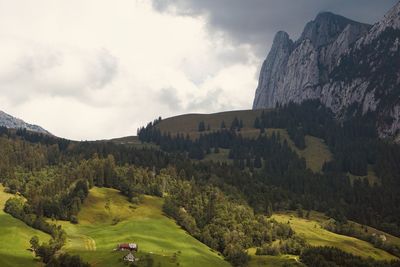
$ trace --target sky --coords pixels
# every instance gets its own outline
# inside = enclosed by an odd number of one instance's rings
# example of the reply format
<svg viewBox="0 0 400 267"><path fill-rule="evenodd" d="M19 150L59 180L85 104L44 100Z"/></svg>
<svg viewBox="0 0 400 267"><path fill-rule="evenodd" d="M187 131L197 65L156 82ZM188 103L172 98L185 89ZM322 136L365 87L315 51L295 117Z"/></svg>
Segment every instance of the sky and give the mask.
<svg viewBox="0 0 400 267"><path fill-rule="evenodd" d="M267 54L275 33L280 30L286 30L294 39L299 36L306 22L311 21L320 11L331 11L362 22L375 23L398 1L354 0L162 0L0 0L0 109L27 122L40 125L57 136L78 140L96 140L137 134L136 129L159 116L166 117L187 113L210 113L222 111L251 108L261 65Z"/></svg>

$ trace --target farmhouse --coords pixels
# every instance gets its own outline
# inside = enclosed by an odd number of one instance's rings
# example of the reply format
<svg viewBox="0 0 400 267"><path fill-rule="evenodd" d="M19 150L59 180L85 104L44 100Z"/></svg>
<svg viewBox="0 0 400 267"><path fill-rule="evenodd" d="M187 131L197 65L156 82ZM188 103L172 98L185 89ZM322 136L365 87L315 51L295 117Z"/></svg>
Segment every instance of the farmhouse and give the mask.
<svg viewBox="0 0 400 267"><path fill-rule="evenodd" d="M118 244L116 249L120 251L125 251L130 250L128 251L133 251L137 252L138 250L138 245L135 243L121 243L123 244Z"/></svg>

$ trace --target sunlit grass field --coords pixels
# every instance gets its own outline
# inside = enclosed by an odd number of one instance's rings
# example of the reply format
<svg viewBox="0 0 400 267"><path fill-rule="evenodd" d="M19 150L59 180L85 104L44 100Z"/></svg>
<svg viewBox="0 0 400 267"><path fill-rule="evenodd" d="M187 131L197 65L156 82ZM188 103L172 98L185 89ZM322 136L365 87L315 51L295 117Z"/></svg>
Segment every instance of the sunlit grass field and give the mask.
<svg viewBox="0 0 400 267"><path fill-rule="evenodd" d="M30 247L29 241L32 236L37 235L42 240L47 242L50 238L50 236L40 231L34 229L28 226L21 221L12 217L11 215L7 214L3 211L4 205L8 198L12 197L13 195L4 192L4 187L0 184L0 266L3 267L28 266L41 266L39 262L34 259L32 252L28 251Z"/></svg>
<svg viewBox="0 0 400 267"><path fill-rule="evenodd" d="M314 220L312 215L311 220L310 220L297 217L291 214L275 214L271 217L279 222L284 223L289 223L295 233L304 237L311 246L327 246L336 247L346 252L366 258L371 257L377 260L389 260L398 259L398 258L380 249L373 247L373 245L367 242L352 237L341 235L325 230L321 225L320 221Z"/></svg>
<svg viewBox="0 0 400 267"><path fill-rule="evenodd" d="M150 255L154 260L154 266L186 266L190 267L203 266L216 266L227 267L231 265L215 252L185 232L172 220L162 214L162 199L148 196L144 197L142 204L136 206L128 202L117 190L102 188L93 188L85 202L78 216L79 224L75 225L68 222L61 222L68 235L68 243L63 249L68 252L81 255L84 259L96 267L107 266L127 266L121 259L128 252L117 252L112 250L120 243L133 242L138 243L139 249L138 257L143 259L145 255Z"/></svg>

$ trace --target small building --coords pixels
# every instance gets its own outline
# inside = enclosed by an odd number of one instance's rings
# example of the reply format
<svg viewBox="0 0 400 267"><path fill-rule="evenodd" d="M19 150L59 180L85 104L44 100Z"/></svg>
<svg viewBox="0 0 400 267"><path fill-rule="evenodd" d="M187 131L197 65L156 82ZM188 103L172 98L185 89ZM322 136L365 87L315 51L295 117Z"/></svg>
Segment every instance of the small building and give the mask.
<svg viewBox="0 0 400 267"><path fill-rule="evenodd" d="M387 240L387 239L385 235L383 234L382 234L379 236L383 243L384 242Z"/></svg>
<svg viewBox="0 0 400 267"><path fill-rule="evenodd" d="M130 252L128 254L123 257L124 262L125 261L132 262L136 261L136 259L134 255Z"/></svg>
<svg viewBox="0 0 400 267"><path fill-rule="evenodd" d="M123 244L118 244L117 246L117 250L122 251L133 251L137 252L138 250L138 245L135 243L121 243Z"/></svg>

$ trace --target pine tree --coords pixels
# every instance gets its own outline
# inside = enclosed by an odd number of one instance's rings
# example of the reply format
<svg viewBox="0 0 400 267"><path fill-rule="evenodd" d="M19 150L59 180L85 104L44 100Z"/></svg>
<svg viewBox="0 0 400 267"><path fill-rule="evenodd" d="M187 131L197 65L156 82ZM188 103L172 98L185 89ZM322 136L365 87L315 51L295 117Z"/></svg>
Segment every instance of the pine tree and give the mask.
<svg viewBox="0 0 400 267"><path fill-rule="evenodd" d="M233 130L234 130L238 129L240 124L238 119L239 118L235 117L231 124L231 125L230 129Z"/></svg>
<svg viewBox="0 0 400 267"><path fill-rule="evenodd" d="M224 121L224 119L221 123L221 129L226 129L226 125Z"/></svg>
<svg viewBox="0 0 400 267"><path fill-rule="evenodd" d="M262 167L262 163L261 159L259 155L258 154L255 158L254 163L254 167L256 168L260 168Z"/></svg>
<svg viewBox="0 0 400 267"><path fill-rule="evenodd" d="M200 132L204 132L206 128L205 129L205 125L204 121L201 121L198 126L198 131Z"/></svg>
<svg viewBox="0 0 400 267"><path fill-rule="evenodd" d="M261 125L259 117L256 117L254 124L254 128L259 129L261 128Z"/></svg>

